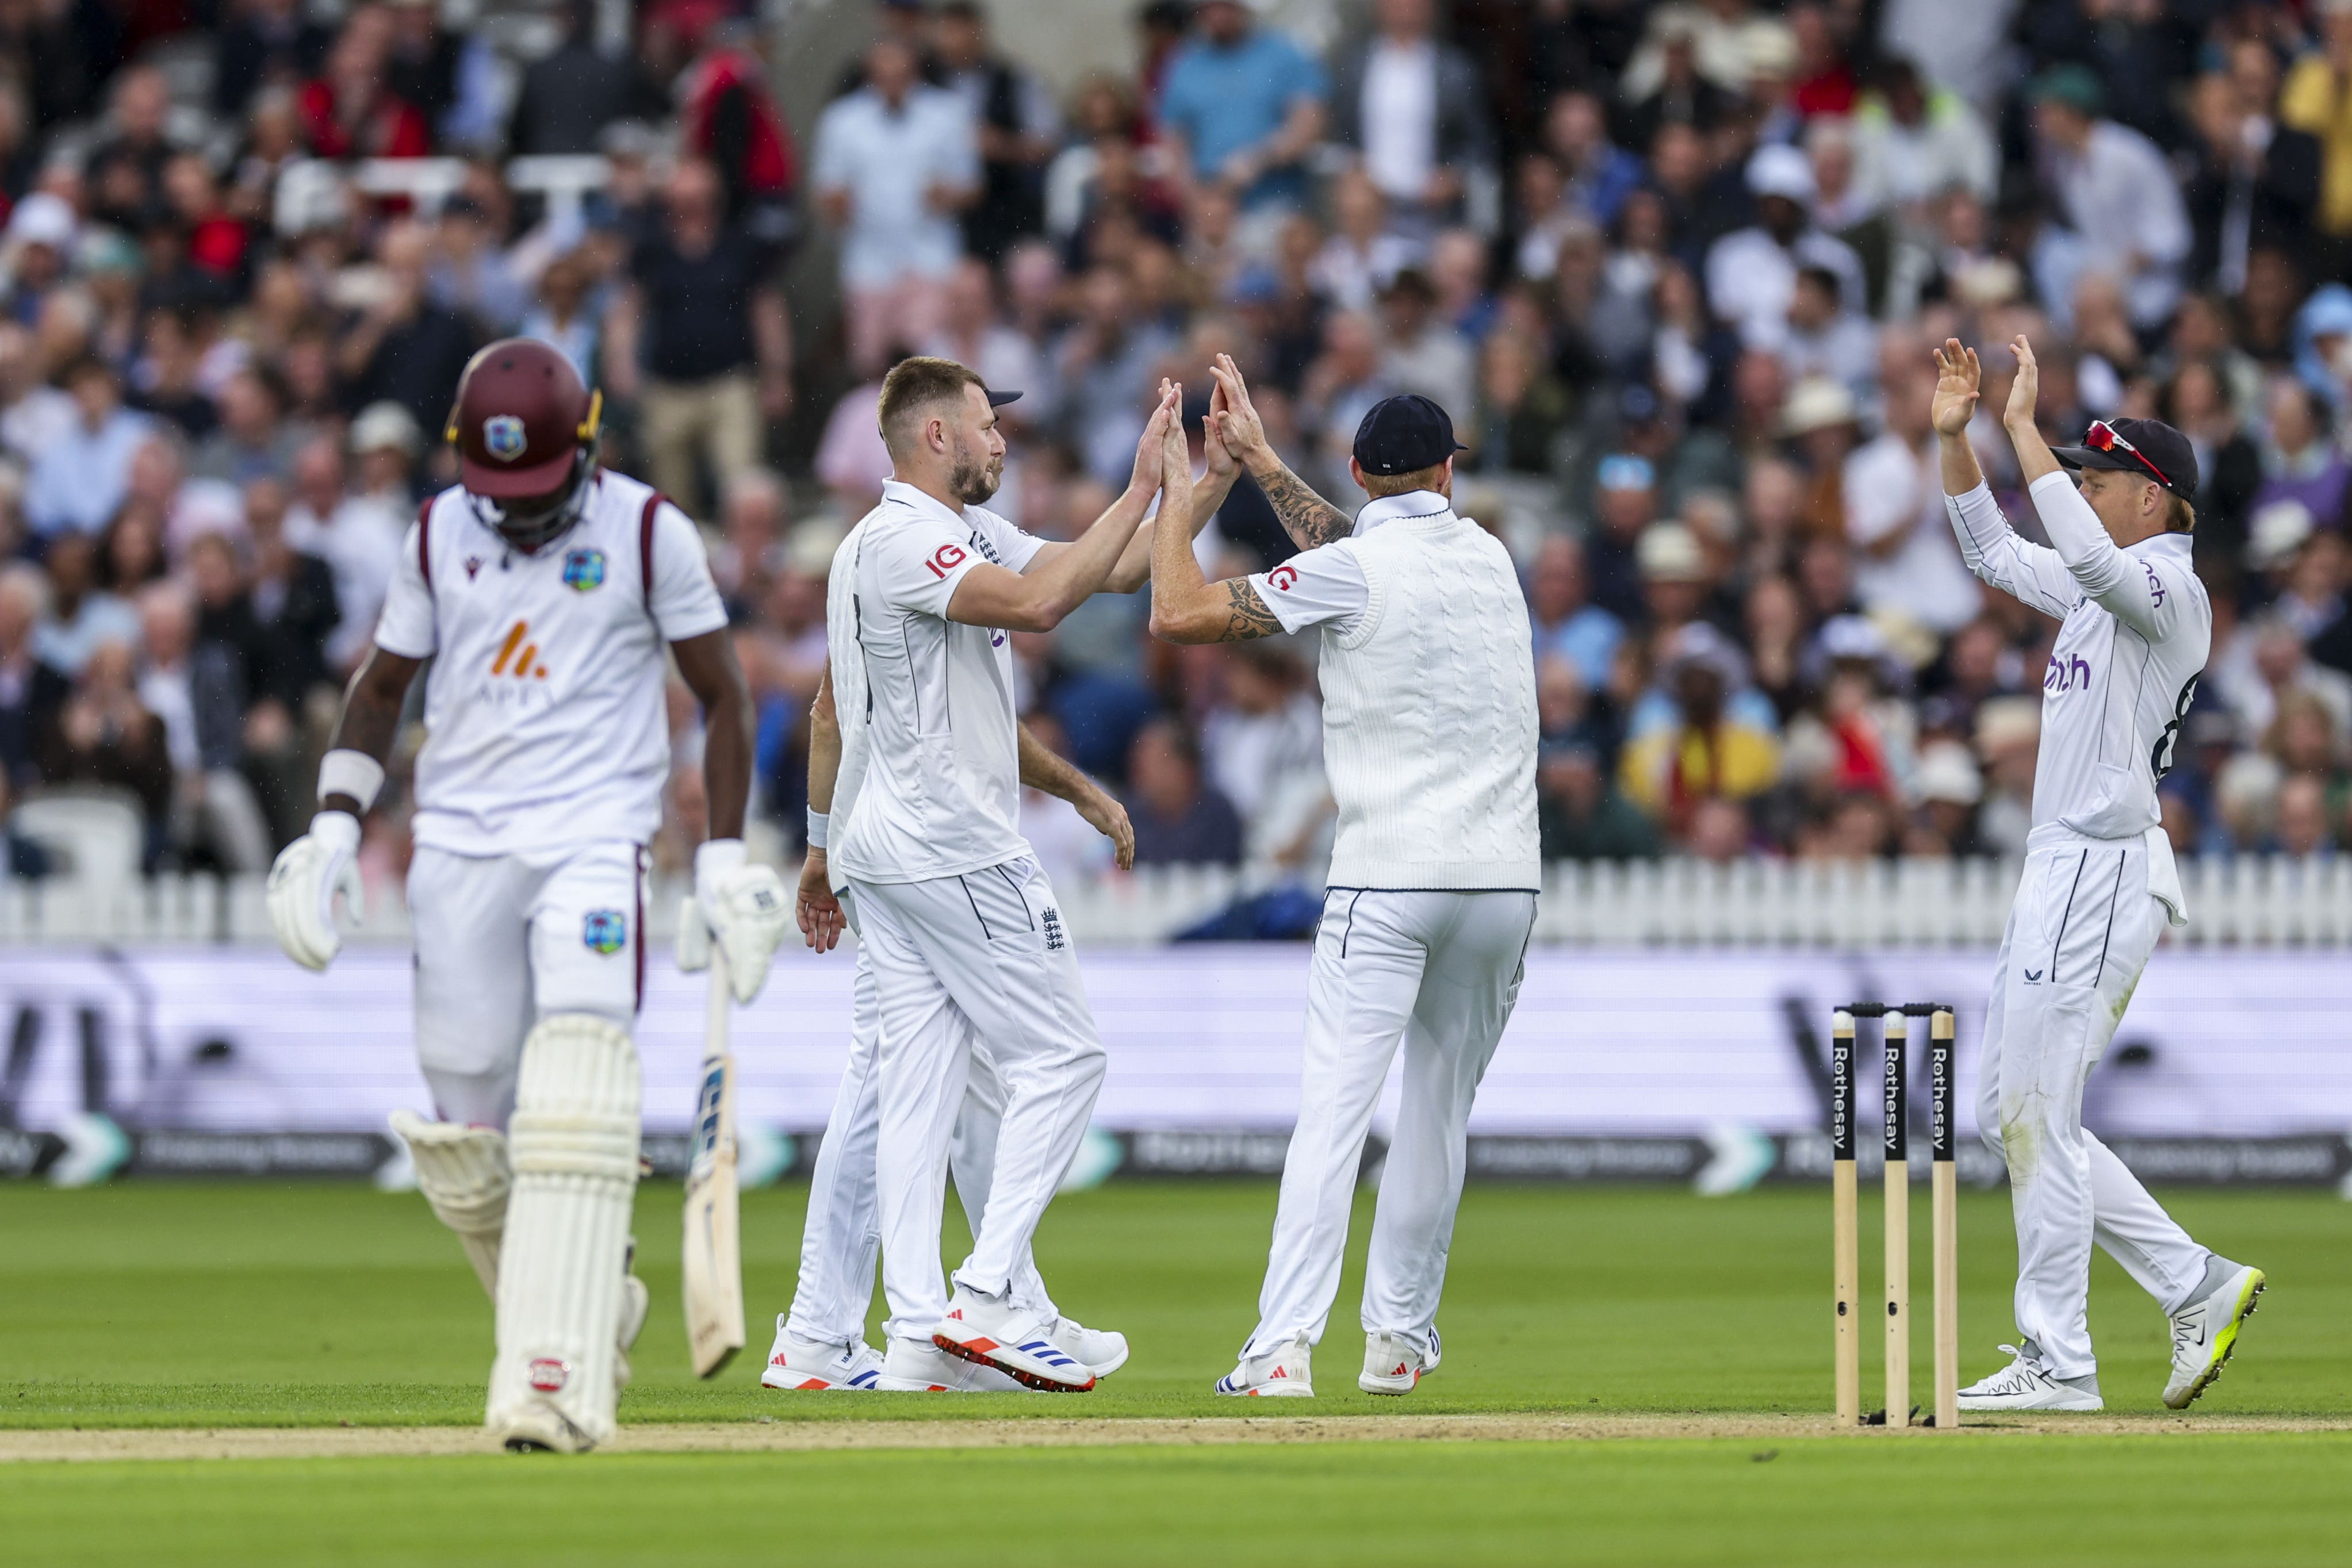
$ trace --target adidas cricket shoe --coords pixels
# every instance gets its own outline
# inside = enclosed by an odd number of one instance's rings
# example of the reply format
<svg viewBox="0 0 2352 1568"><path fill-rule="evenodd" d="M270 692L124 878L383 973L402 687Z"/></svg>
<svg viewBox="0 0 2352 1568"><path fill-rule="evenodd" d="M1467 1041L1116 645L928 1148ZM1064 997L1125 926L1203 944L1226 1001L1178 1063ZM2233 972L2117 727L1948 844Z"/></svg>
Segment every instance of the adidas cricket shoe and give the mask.
<svg viewBox="0 0 2352 1568"><path fill-rule="evenodd" d="M1060 1348L1049 1335L1048 1325L1034 1312L1013 1306L1007 1296L982 1294L958 1285L945 1317L933 1328L932 1342L950 1355L994 1367L1026 1386L1045 1392L1089 1392L1097 1378L1091 1368Z"/></svg>
<svg viewBox="0 0 2352 1568"><path fill-rule="evenodd" d="M2003 1345L1999 1348L2014 1358L2009 1366L1958 1392L1958 1409L1975 1412L2032 1411L2099 1412L2105 1407L2094 1375L2062 1381L2052 1376L2036 1345L2029 1339L2023 1346Z"/></svg>
<svg viewBox="0 0 2352 1568"><path fill-rule="evenodd" d="M960 1360L932 1343L917 1340L892 1338L873 1387L883 1392L971 1393L976 1394L1019 1393L1022 1386L1012 1378L990 1365Z"/></svg>
<svg viewBox="0 0 2352 1568"><path fill-rule="evenodd" d="M1269 1352L1255 1356L1244 1354L1234 1371L1219 1379L1214 1390L1218 1395L1247 1396L1314 1397L1311 1373L1311 1346L1304 1333Z"/></svg>
<svg viewBox="0 0 2352 1568"><path fill-rule="evenodd" d="M760 1382L765 1388L788 1391L875 1391L884 1364L882 1356L860 1339L846 1344L821 1344L796 1339L786 1331L787 1316L779 1315L776 1340Z"/></svg>
<svg viewBox="0 0 2352 1568"><path fill-rule="evenodd" d="M1359 1388L1369 1394L1400 1396L1412 1392L1422 1375L1436 1369L1442 1359L1442 1347L1434 1325L1424 1334L1402 1334L1383 1331L1368 1333L1364 1367L1359 1378Z"/></svg>
<svg viewBox="0 0 2352 1568"><path fill-rule="evenodd" d="M1129 1347L1124 1335L1117 1332L1090 1330L1066 1316L1054 1320L1045 1335L1064 1354L1086 1367L1098 1379L1107 1377L1123 1366L1129 1358Z"/></svg>
<svg viewBox="0 0 2352 1568"><path fill-rule="evenodd" d="M2172 1372L2163 1395L2164 1405L2174 1410L2186 1409L2221 1374L2232 1353L2244 1320L2252 1313L2267 1282L2263 1270L2216 1260L2221 1276L2210 1290L2171 1317Z"/></svg>

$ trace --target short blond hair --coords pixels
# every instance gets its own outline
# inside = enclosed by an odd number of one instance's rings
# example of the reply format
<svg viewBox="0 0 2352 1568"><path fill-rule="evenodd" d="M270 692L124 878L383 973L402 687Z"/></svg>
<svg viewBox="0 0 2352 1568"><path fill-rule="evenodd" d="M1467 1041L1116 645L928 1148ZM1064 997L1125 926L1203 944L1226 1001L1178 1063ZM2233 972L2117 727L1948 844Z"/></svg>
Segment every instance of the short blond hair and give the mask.
<svg viewBox="0 0 2352 1568"><path fill-rule="evenodd" d="M1362 476L1362 486L1369 497L1377 498L1420 490L1436 490L1444 477L1447 463L1443 461L1438 464L1399 475L1381 476L1366 470Z"/></svg>

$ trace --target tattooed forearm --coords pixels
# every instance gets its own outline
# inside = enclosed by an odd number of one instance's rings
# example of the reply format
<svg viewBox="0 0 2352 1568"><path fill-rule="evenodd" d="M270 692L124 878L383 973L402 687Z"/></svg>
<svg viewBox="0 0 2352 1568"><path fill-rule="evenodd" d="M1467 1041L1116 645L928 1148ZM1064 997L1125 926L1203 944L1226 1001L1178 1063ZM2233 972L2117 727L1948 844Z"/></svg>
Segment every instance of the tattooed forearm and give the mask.
<svg viewBox="0 0 2352 1568"><path fill-rule="evenodd" d="M1228 617L1218 640L1225 642L1245 641L1280 633L1283 629L1280 622L1265 606L1252 584L1245 578L1225 580L1222 585L1226 591Z"/></svg>
<svg viewBox="0 0 2352 1568"><path fill-rule="evenodd" d="M1277 467L1274 473L1257 478L1261 488L1288 536L1301 549L1320 547L1349 535L1353 523L1346 515L1320 497L1286 467Z"/></svg>

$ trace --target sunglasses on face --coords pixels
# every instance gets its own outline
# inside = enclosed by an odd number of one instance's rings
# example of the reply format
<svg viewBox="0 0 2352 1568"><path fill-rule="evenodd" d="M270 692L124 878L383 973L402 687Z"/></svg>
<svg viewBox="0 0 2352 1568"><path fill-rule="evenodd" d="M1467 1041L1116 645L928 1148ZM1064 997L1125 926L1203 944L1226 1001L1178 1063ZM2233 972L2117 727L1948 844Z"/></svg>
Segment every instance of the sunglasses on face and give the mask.
<svg viewBox="0 0 2352 1568"><path fill-rule="evenodd" d="M2169 478L2134 444L2116 432L2104 421L2095 421L2090 425L2084 437L2083 444L2091 449L2110 454L2120 451L2129 455L2146 468L2165 488L2171 488Z"/></svg>

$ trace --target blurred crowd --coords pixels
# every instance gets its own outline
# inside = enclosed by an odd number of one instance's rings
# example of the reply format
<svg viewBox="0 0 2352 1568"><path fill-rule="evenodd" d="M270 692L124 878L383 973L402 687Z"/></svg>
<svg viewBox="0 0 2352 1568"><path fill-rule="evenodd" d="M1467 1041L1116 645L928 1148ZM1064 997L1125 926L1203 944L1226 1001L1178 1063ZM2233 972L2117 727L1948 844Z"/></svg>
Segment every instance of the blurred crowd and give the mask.
<svg viewBox="0 0 2352 1568"><path fill-rule="evenodd" d="M2174 737L2165 821L2184 853L2327 853L2352 841L2352 564L2344 538L2352 444L2352 0L1154 0L1129 16L1133 69L1050 85L975 0L869 0L872 41L836 78L789 93L730 0L653 0L625 12L465 13L421 0L7 0L0 16L0 791L113 785L142 802L149 864L257 871L302 822L336 688L360 656L415 503L450 474L438 432L467 356L508 332L554 342L605 395L608 462L648 476L704 523L761 707L760 808L788 842L799 832L805 708L824 664L823 580L835 545L888 474L873 413L881 372L908 352L952 355L1023 397L1002 411L1013 450L998 509L1038 535L1070 538L1110 502L1162 374L1186 382L1196 451L1213 353L1235 355L1290 465L1347 507L1349 441L1367 407L1397 391L1438 400L1464 438L1455 503L1507 542L1524 572L1538 670L1542 839L1552 858L2019 854L2026 830L2052 625L1968 576L1946 523L1927 413L1934 340L1980 345L1990 382L1975 444L2020 528L2038 533L1997 420L2020 331L2038 346L2047 433L2071 442L2096 416L2166 418L2199 452L2197 559L2216 607L2211 664ZM1328 830L1311 644L1159 645L1141 595L1095 599L1051 634L1013 639L1031 726L1129 801L1141 861L1268 867L1311 886ZM1214 571L1259 570L1294 549L1246 478L1200 543ZM680 864L700 828L694 714L678 693L673 810L656 857ZM1108 852L1072 812L1038 799L1026 824L1052 872L1085 874ZM402 857L398 789L369 834L377 870Z"/></svg>

